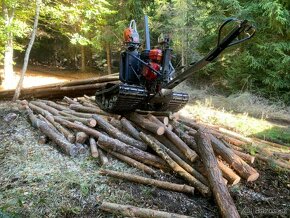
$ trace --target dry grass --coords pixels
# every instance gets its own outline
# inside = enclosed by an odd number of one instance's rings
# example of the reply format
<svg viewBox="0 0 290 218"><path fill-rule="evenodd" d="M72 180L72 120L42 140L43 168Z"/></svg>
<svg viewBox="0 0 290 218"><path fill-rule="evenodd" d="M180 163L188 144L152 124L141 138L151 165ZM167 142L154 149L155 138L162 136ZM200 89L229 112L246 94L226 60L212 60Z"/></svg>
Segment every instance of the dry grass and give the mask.
<svg viewBox="0 0 290 218"><path fill-rule="evenodd" d="M190 103L197 103L206 107L214 108L218 110L224 110L230 112L241 113L255 117L261 119L265 119L284 120L290 122L290 106L285 105L281 102L271 102L266 99L247 92L242 93L233 95L226 97L221 95L213 94L211 89L207 87L202 90L200 89L195 89L191 87L185 83L181 83L177 88L177 90L182 91L186 90L186 92L191 96Z"/></svg>
<svg viewBox="0 0 290 218"><path fill-rule="evenodd" d="M253 136L272 141L285 144L290 146L290 127L284 124L286 122L290 122L290 107L277 103L278 104L271 103L265 99L261 98L249 93L240 94L227 97L219 95L212 95L210 89L199 90L190 88L187 84L182 84L176 89L184 92L184 90L190 94L190 102L181 111L182 114L186 116L190 116L201 121L222 126L243 134L246 136ZM276 123L282 121L281 125ZM274 124L271 120L277 121Z"/></svg>

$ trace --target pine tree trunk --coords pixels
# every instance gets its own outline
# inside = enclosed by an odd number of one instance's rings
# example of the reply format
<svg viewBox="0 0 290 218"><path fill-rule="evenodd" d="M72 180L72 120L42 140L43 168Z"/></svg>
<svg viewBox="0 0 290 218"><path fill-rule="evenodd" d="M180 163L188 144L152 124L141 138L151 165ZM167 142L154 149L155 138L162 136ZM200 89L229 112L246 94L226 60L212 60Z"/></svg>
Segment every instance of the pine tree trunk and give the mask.
<svg viewBox="0 0 290 218"><path fill-rule="evenodd" d="M38 21L39 16L40 6L42 2L41 0L35 0L36 4L35 17L33 29L32 31L30 40L25 54L23 66L21 73L21 77L20 78L14 94L13 101L15 101L19 98L20 94L23 84L24 79L28 64L30 52L34 43L35 37L37 31Z"/></svg>
<svg viewBox="0 0 290 218"><path fill-rule="evenodd" d="M86 70L86 62L85 51L85 47L83 46L81 46L81 72L85 72Z"/></svg>
<svg viewBox="0 0 290 218"><path fill-rule="evenodd" d="M108 74L112 74L112 70L111 57L111 50L110 43L106 43L106 48L107 60Z"/></svg>

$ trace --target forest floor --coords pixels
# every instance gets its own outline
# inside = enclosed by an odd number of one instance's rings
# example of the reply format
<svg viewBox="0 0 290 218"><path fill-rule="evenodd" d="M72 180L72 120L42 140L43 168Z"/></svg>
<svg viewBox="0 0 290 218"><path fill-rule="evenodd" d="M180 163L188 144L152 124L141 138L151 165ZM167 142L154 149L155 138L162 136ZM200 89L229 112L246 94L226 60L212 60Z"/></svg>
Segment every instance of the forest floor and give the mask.
<svg viewBox="0 0 290 218"><path fill-rule="evenodd" d="M135 184L105 177L98 174L99 166L95 160L87 155L75 158L68 157L60 152L52 143L42 145L38 144L40 132L31 126L25 114L19 110L15 103L0 101L0 217L5 215L13 217L118 217L110 214L105 214L98 210L98 205L104 200L117 203L128 204L198 217L218 217L218 211L213 199L206 199L197 193L193 196L163 190L142 185ZM263 138L290 146L289 108L281 106L273 108L268 103L262 104L260 98L253 100L253 95L249 98L239 96L239 106L235 105L235 101L200 90L190 90L195 96L181 112L185 115L208 123L220 125L239 132L245 135ZM259 171L260 176L256 182L243 181L236 185L228 188L242 217L287 217L290 211L290 173L270 163L266 163L256 160L253 166ZM145 176L142 172L111 158L106 168ZM10 123L5 122L3 118L10 113L18 114L16 120ZM180 182L168 175L160 174L168 180ZM177 88L184 90L184 86Z"/></svg>

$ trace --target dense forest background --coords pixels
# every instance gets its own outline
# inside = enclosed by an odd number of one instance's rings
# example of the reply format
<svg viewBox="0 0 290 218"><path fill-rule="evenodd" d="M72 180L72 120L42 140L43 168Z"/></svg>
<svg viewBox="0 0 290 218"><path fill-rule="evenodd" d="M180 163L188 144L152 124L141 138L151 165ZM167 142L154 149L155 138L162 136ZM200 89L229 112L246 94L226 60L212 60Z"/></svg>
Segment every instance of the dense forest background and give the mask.
<svg viewBox="0 0 290 218"><path fill-rule="evenodd" d="M87 71L101 71L105 73L118 72L119 54L122 48L123 29L128 26L130 19L136 19L138 26L139 37L144 38L143 18L144 14L148 14L150 21L151 43L155 45L158 37L161 33L170 33L175 54L174 59L175 66L185 66L197 60L208 52L216 44L218 27L227 17L236 17L250 20L257 28L257 34L253 39L241 45L233 47L226 52L216 61L205 69L193 76L192 81L209 81L217 87L229 93L240 91L249 91L288 103L290 102L290 4L289 0L262 0L258 1L240 0L209 0L205 1L189 0L129 0L125 1L109 0L42 0L37 36L30 57L29 66L54 67L60 69ZM0 64L4 66L2 78L13 71L13 65L21 65L33 25L35 2L26 0L1 0L0 35Z"/></svg>

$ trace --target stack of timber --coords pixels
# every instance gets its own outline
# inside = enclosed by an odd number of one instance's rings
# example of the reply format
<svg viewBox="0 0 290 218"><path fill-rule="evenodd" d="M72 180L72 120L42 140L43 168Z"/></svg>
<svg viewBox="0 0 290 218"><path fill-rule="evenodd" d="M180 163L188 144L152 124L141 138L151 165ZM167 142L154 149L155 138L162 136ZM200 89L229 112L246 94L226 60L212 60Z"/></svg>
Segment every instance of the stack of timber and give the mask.
<svg viewBox="0 0 290 218"><path fill-rule="evenodd" d="M22 89L19 98L22 99L33 99L37 98L48 99L60 99L64 96L72 97L76 97L85 94L90 95L94 95L97 89L104 87L108 82L116 84L119 83L119 78L118 74L109 74L111 75L101 76L101 77L78 80L68 82L53 84ZM6 90L0 91L0 100L11 100L15 92L15 88L10 90Z"/></svg>
<svg viewBox="0 0 290 218"><path fill-rule="evenodd" d="M94 102L94 97L85 96L72 99L65 96L62 101L36 100L29 102L25 100L19 101L19 107L25 110L33 126L41 131L40 143L44 143L48 140L52 141L67 155L74 156L88 154L97 159L100 165L108 165L111 159L115 158L131 166L139 169L148 175L147 177L104 169L98 172L102 175L112 177L136 183L153 186L163 189L190 194L198 193L206 197L214 196L222 217L239 217L238 211L228 190L227 185L237 185L242 179L248 182L252 182L258 179L259 175L256 169L251 166L257 158L267 158L262 151L256 157L246 153L244 149L249 143L250 138L243 138L232 132L227 132L212 126L197 122L193 119L185 118L176 113L166 112L144 111L138 110L134 112L120 115L116 114L111 114L101 110ZM106 203L99 208L109 211L115 210L128 216L130 205L111 205ZM170 173L182 179L183 183L179 184L161 180L156 176L163 173ZM134 208L135 212L145 213L144 217L159 212ZM281 166L289 169L289 163L279 160ZM280 155L276 152L269 155ZM170 217L177 217L181 216L173 215Z"/></svg>

